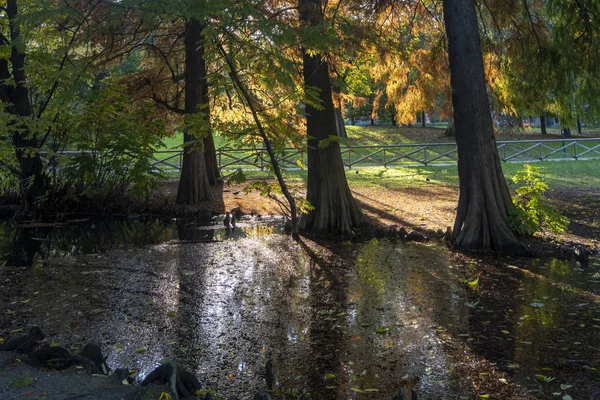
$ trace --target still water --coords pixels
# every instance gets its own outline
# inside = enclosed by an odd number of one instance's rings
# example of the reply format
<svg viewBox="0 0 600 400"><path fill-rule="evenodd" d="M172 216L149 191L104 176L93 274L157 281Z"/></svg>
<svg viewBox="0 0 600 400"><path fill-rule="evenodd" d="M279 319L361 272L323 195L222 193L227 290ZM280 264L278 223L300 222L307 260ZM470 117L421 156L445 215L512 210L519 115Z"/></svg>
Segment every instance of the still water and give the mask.
<svg viewBox="0 0 600 400"><path fill-rule="evenodd" d="M125 366L137 370L141 379L163 359L174 358L196 374L204 386L224 397L235 395L243 399L267 387L263 376L266 360L272 360L276 377L273 398L295 398L306 389L312 399L391 399L394 394L412 385L420 399L516 398L600 398L600 270L597 262L584 269L577 264L558 260L475 259L453 255L440 246L374 240L364 243L317 243L307 240L297 244L282 233L282 220L241 219L235 230L225 230L219 218L209 221L81 221L60 226L17 226L5 224L0 227L0 297L0 337L6 337L8 330L37 324L56 343L76 350L86 341L100 342L112 368Z"/></svg>

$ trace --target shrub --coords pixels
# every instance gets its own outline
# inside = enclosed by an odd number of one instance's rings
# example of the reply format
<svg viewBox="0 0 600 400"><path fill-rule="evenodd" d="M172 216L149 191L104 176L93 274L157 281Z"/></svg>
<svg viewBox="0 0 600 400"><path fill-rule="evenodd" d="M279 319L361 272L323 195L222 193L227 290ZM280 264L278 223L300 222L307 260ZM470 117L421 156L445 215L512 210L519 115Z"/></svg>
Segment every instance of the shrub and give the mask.
<svg viewBox="0 0 600 400"><path fill-rule="evenodd" d="M513 183L517 185L513 199L514 206L509 212L511 227L515 232L521 235L531 235L539 231L543 228L547 228L554 233L560 233L565 231L569 222L567 218L560 214L557 208L550 205L543 194L548 190L548 186L545 180L545 168L531 165L525 164L523 169L519 170L512 179Z"/></svg>

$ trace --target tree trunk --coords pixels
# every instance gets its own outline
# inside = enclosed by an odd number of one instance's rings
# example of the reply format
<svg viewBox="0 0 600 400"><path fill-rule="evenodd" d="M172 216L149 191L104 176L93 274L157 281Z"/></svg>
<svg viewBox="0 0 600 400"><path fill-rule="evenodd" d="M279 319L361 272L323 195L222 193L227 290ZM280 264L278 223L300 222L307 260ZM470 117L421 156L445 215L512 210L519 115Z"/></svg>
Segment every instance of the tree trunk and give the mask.
<svg viewBox="0 0 600 400"><path fill-rule="evenodd" d="M373 126L375 125L375 122L374 118L370 118L370 125Z"/></svg>
<svg viewBox="0 0 600 400"><path fill-rule="evenodd" d="M186 30L184 39L186 56L185 93L185 112L187 117L200 112L206 124L191 123L187 120L184 135L184 142L183 161L177 196L177 204L194 204L204 200L212 200L213 198L210 187L203 147L200 140L207 131L210 135L210 123L208 117L208 110L204 108L209 102L205 86L206 66L203 58L204 48L202 44L202 26L196 19L192 19L186 23Z"/></svg>
<svg viewBox="0 0 600 400"><path fill-rule="evenodd" d="M545 116L544 113L541 113L540 118L540 125L541 133L542 135L546 135L547 133Z"/></svg>
<svg viewBox="0 0 600 400"><path fill-rule="evenodd" d="M218 183L221 177L217 160L214 140L210 126L210 102L208 90L206 61L204 59L204 38L201 31L200 36L200 40L197 45L198 47L197 51L201 53L202 61L199 63L197 72L202 82L202 102L200 109L205 113L205 117L208 127L207 131L204 134L203 142L204 150L204 155L209 183L213 185Z"/></svg>
<svg viewBox="0 0 600 400"><path fill-rule="evenodd" d="M335 114L336 130L337 136L346 139L348 138L346 129L342 114L340 108L335 108Z"/></svg>
<svg viewBox="0 0 600 400"><path fill-rule="evenodd" d="M460 190L457 214L454 226L452 241L453 248L462 251L493 252L520 255L530 254L528 249L519 242L509 227L508 210L513 204L501 167L497 151L487 93L474 4L472 0L444 0L443 4L445 24L448 38L452 96L458 153L458 163Z"/></svg>
<svg viewBox="0 0 600 400"><path fill-rule="evenodd" d="M16 121L11 123L12 143L15 149L15 154L19 163L19 175L21 183L21 192L23 196L23 206L21 210L26 213L32 210L36 201L46 191L46 182L43 175L43 166L39 151L39 140L36 132L31 131L29 121L34 118L33 111L30 103L25 71L25 53L19 50L16 44L19 40L20 30L17 20L18 16L17 0L7 0L6 11L9 21L10 38L12 44L5 42L4 37L0 38L0 45L11 45L11 52L9 58L11 69L6 59L0 60L0 101L7 104L6 111L16 117ZM13 83L11 83L11 70Z"/></svg>
<svg viewBox="0 0 600 400"><path fill-rule="evenodd" d="M210 184L213 185L219 182L221 179L216 152L213 135L209 132L207 136L204 139L204 156L205 160L208 179Z"/></svg>
<svg viewBox="0 0 600 400"><path fill-rule="evenodd" d="M577 124L578 134L581 135L582 133L582 128L581 121L578 115L577 118Z"/></svg>
<svg viewBox="0 0 600 400"><path fill-rule="evenodd" d="M423 109L421 112L421 117L422 127L425 128L426 126L425 113Z"/></svg>
<svg viewBox="0 0 600 400"><path fill-rule="evenodd" d="M354 228L363 225L365 220L352 195L347 183L339 145L338 141L330 141L326 147L318 145L335 135L336 129L335 116L329 77L328 64L320 54L309 54L303 49L304 85L320 89L321 110L306 104L308 147L308 180L307 199L315 209L308 214L303 215L300 222L300 229L315 234L326 234L346 236L352 235ZM323 22L323 15L320 0L299 0L300 22L309 25L317 25Z"/></svg>
<svg viewBox="0 0 600 400"><path fill-rule="evenodd" d="M566 127L563 127L562 131L562 137L565 138L572 138L572 136L570 128Z"/></svg>

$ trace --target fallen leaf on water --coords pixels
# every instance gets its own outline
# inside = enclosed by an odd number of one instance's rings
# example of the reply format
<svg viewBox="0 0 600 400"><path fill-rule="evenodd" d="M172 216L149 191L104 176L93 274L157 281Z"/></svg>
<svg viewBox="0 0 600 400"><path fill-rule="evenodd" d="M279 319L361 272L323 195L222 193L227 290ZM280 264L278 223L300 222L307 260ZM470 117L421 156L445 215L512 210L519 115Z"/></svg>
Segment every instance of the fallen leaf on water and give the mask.
<svg viewBox="0 0 600 400"><path fill-rule="evenodd" d="M324 379L327 380L335 379L336 377L336 375L332 373L327 373L324 375Z"/></svg>
<svg viewBox="0 0 600 400"><path fill-rule="evenodd" d="M572 385L564 384L560 384L561 391L562 390L566 390L574 386Z"/></svg>
<svg viewBox="0 0 600 400"><path fill-rule="evenodd" d="M355 387L350 388L351 391L358 393L363 393L364 391L359 388Z"/></svg>
<svg viewBox="0 0 600 400"><path fill-rule="evenodd" d="M478 396L482 399L488 399L489 397L489 395L487 394L482 394Z"/></svg>
<svg viewBox="0 0 600 400"><path fill-rule="evenodd" d="M145 352L147 350L144 348L136 348L135 351L135 353L139 353L137 354Z"/></svg>

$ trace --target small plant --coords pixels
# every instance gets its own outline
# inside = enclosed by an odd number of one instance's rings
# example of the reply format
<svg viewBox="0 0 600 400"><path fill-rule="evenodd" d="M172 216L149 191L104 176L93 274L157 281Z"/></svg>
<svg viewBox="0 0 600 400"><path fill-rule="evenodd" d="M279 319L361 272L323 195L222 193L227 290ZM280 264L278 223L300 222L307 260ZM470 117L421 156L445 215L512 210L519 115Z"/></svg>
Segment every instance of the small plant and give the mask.
<svg viewBox="0 0 600 400"><path fill-rule="evenodd" d="M514 207L508 211L512 230L521 235L531 235L539 231L544 227L548 229L553 233L560 233L565 231L568 225L569 220L559 213L558 209L549 204L543 194L548 190L548 186L544 178L544 168L531 165L525 164L523 169L518 171L512 179L517 186L513 200Z"/></svg>

